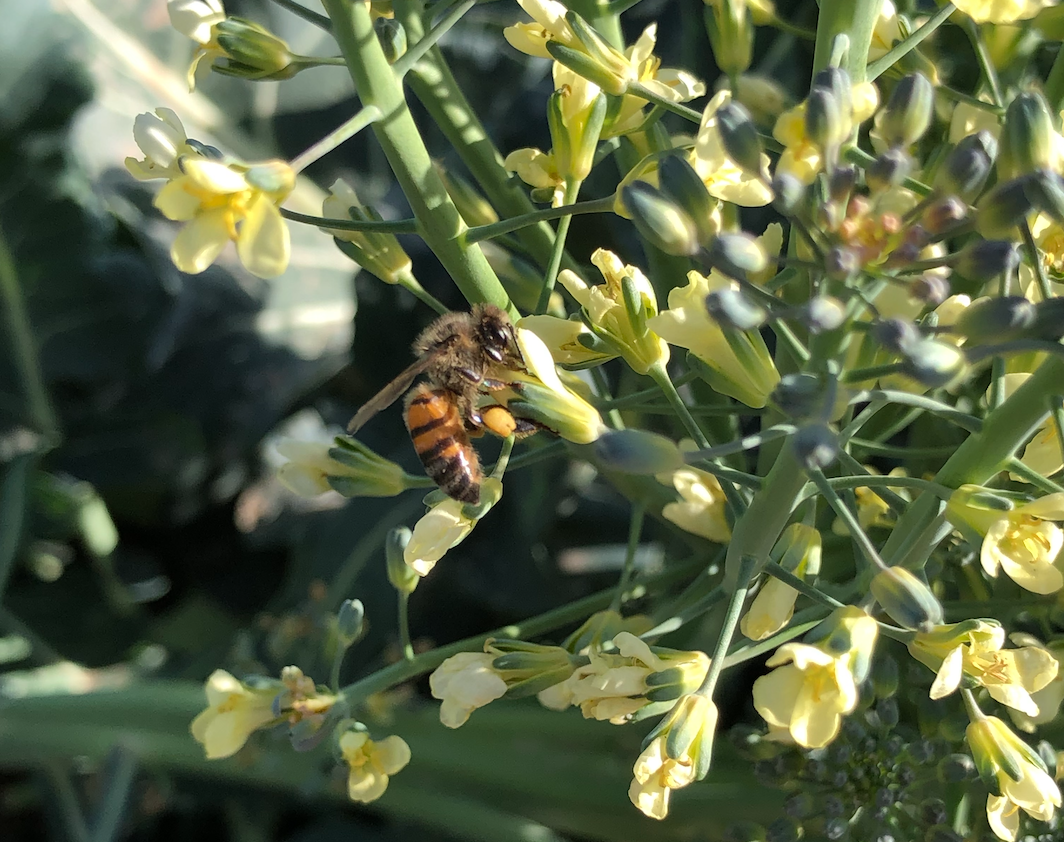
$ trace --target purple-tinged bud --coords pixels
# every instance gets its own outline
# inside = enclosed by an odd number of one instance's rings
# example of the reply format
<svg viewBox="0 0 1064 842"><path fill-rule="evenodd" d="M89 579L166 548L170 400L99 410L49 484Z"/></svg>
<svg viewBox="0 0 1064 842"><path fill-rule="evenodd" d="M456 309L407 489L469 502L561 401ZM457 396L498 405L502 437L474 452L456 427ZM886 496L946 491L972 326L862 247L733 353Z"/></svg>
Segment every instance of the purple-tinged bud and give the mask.
<svg viewBox="0 0 1064 842"><path fill-rule="evenodd" d="M636 475L652 475L676 470L685 466L684 455L676 444L664 436L635 429L606 431L592 445L596 461L605 469Z"/></svg>
<svg viewBox="0 0 1064 842"><path fill-rule="evenodd" d="M855 250L845 246L835 246L829 250L825 257L825 270L829 278L836 281L845 281L855 276L861 267L860 258Z"/></svg>
<svg viewBox="0 0 1064 842"><path fill-rule="evenodd" d="M981 191L992 169L997 152L997 141L988 131L984 130L965 137L950 152L935 179L935 186L947 194L958 196L962 201L970 202L976 198Z"/></svg>
<svg viewBox="0 0 1064 842"><path fill-rule="evenodd" d="M1039 169L1052 169L1056 164L1056 135L1049 110L1041 95L1033 91L1018 93L1007 107L1001 135L1001 149L997 164L999 178L1004 180L1027 174Z"/></svg>
<svg viewBox="0 0 1064 842"><path fill-rule="evenodd" d="M921 334L912 322L899 318L891 318L876 322L872 334L877 343L896 353L903 353L921 339Z"/></svg>
<svg viewBox="0 0 1064 842"><path fill-rule="evenodd" d="M773 207L785 216L793 216L798 212L806 195L806 186L798 179L792 175L785 173L777 173L772 182L772 189L774 196Z"/></svg>
<svg viewBox="0 0 1064 842"><path fill-rule="evenodd" d="M660 162L658 171L660 192L684 211L694 224L697 231L700 243L708 243L720 228L717 222L717 200L711 197L702 179L683 155L668 155Z"/></svg>
<svg viewBox="0 0 1064 842"><path fill-rule="evenodd" d="M892 567L881 571L873 578L870 587L871 593L890 618L906 629L926 632L943 622L943 608L928 586L910 571L900 567Z"/></svg>
<svg viewBox="0 0 1064 842"><path fill-rule="evenodd" d="M914 279L910 286L910 295L915 299L935 308L944 302L950 295L952 290L949 280L939 275L925 274Z"/></svg>
<svg viewBox="0 0 1064 842"><path fill-rule="evenodd" d="M814 417L820 413L823 407L825 398L825 388L823 382L815 375L791 373L783 376L773 391L770 397L772 403L785 417L797 420Z"/></svg>
<svg viewBox="0 0 1064 842"><path fill-rule="evenodd" d="M885 191L899 185L908 177L912 170L912 159L904 149L899 147L894 147L885 151L875 158L866 169L866 182L871 190L877 192Z"/></svg>
<svg viewBox="0 0 1064 842"><path fill-rule="evenodd" d="M977 203L976 228L983 237L993 239L1019 238L1017 228L1035 208L1034 199L1031 194L1038 189L1031 187L1032 176L1028 175L1000 183Z"/></svg>
<svg viewBox="0 0 1064 842"><path fill-rule="evenodd" d="M924 211L921 220L924 228L931 236L937 236L948 232L968 216L968 206L956 196L950 194L935 201Z"/></svg>
<svg viewBox="0 0 1064 842"><path fill-rule="evenodd" d="M842 106L830 89L814 87L810 92L806 101L805 122L806 135L823 150L836 147L845 140L845 127L842 115Z"/></svg>
<svg viewBox="0 0 1064 842"><path fill-rule="evenodd" d="M953 327L955 332L981 344L1009 341L1027 335L1036 322L1037 316L1037 306L1022 296L1005 296L979 299L963 310Z"/></svg>
<svg viewBox="0 0 1064 842"><path fill-rule="evenodd" d="M934 89L926 77L919 73L912 73L902 78L896 85L877 122L879 131L889 146L909 147L923 136L930 124L933 115Z"/></svg>
<svg viewBox="0 0 1064 842"><path fill-rule="evenodd" d="M339 640L345 647L349 647L363 635L365 620L365 610L361 601L348 599L342 603L337 613L337 620L336 629Z"/></svg>
<svg viewBox="0 0 1064 842"><path fill-rule="evenodd" d="M668 254L679 256L690 256L698 252L700 246L697 226L683 208L662 194L659 190L644 182L635 182L622 189L622 199L630 214L637 230L649 243Z"/></svg>
<svg viewBox="0 0 1064 842"><path fill-rule="evenodd" d="M765 173L762 156L763 148L758 131L748 110L738 102L732 101L721 106L716 113L717 128L725 151L730 159L747 174L756 177L762 177Z"/></svg>
<svg viewBox="0 0 1064 842"><path fill-rule="evenodd" d="M902 368L903 372L929 389L944 388L954 384L964 377L968 369L967 362L963 352L952 344L931 339L925 338L913 343L906 348Z"/></svg>
<svg viewBox="0 0 1064 842"><path fill-rule="evenodd" d="M705 302L708 313L713 320L723 327L743 331L760 328L768 319L769 315L764 308L749 300L740 290L726 288L711 292L706 297Z"/></svg>
<svg viewBox="0 0 1064 842"><path fill-rule="evenodd" d="M1002 240L974 240L957 255L953 263L954 269L963 277L973 282L984 283L997 277L1004 273L1013 271L1019 265L1020 255L1016 244Z"/></svg>
<svg viewBox="0 0 1064 842"><path fill-rule="evenodd" d="M712 240L704 251L704 257L709 264L727 277L739 280L747 280L750 275L758 275L768 267L768 259L762 247L755 238L743 232L737 233L722 233Z"/></svg>
<svg viewBox="0 0 1064 842"><path fill-rule="evenodd" d="M814 424L799 429L791 438L791 445L800 464L809 470L821 470L833 464L838 455L839 447L837 434L829 427L823 424Z"/></svg>

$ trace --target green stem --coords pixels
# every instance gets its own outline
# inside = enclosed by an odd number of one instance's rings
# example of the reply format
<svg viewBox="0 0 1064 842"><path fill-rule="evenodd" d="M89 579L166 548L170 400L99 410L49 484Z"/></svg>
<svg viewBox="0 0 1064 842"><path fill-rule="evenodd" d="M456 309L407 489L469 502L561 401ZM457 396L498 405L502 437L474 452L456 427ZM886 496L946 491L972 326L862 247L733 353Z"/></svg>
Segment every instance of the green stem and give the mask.
<svg viewBox="0 0 1064 842"><path fill-rule="evenodd" d="M764 572L782 582L818 604L834 609L844 607L845 603L841 602L813 586L800 577L782 567L776 562L770 560L765 566Z"/></svg>
<svg viewBox="0 0 1064 842"><path fill-rule="evenodd" d="M274 3L316 26L330 33L332 28L329 18L314 12L298 3L293 0L273 0Z"/></svg>
<svg viewBox="0 0 1064 842"><path fill-rule="evenodd" d="M415 656L410 634L409 625L409 593L401 589L398 593L398 627L400 642L404 660L408 661L412 661Z"/></svg>
<svg viewBox="0 0 1064 842"><path fill-rule="evenodd" d="M702 114L695 110L664 98L653 91L638 83L631 83L627 90L627 95L636 96L682 117L687 120L696 124L701 124Z"/></svg>
<svg viewBox="0 0 1064 842"><path fill-rule="evenodd" d="M885 569L885 565L876 549L861 526L857 518L850 509L841 499L819 469L809 469L807 472L809 477L817 487L821 494L846 525L851 537L858 545L871 566L881 569Z"/></svg>
<svg viewBox="0 0 1064 842"><path fill-rule="evenodd" d="M449 308L428 292L423 287L412 273L407 273L398 279L398 284L409 291L422 302L441 315L449 312Z"/></svg>
<svg viewBox="0 0 1064 842"><path fill-rule="evenodd" d="M619 611L625 594L628 589L632 574L635 567L635 559L639 544L647 506L642 502L636 502L632 507L626 553L621 575L614 598L610 606L610 610Z"/></svg>
<svg viewBox="0 0 1064 842"><path fill-rule="evenodd" d="M510 176L503 165L503 158L491 139L454 78L440 51L437 47L429 51L408 75L406 81L433 121L446 137L495 209L504 217L519 217L537 211L525 192ZM531 255L539 259L544 266L552 247L554 233L548 224L542 223L519 230L518 238ZM415 42L421 37L423 30L418 5L407 3L396 8L398 18L406 29L408 38ZM575 268L575 264L567 257L564 265Z"/></svg>
<svg viewBox="0 0 1064 842"><path fill-rule="evenodd" d="M978 25L969 18L965 17L963 25L974 49L984 77L990 87L994 104L999 108L1004 108L1004 100L1000 83L997 74Z"/></svg>
<svg viewBox="0 0 1064 842"><path fill-rule="evenodd" d="M1032 485L1040 489L1046 493L1061 493L1064 489L1058 484L1048 479L1037 472L1030 468L1017 458L1013 457L1008 461L1007 467L1009 471L1022 478Z"/></svg>
<svg viewBox="0 0 1064 842"><path fill-rule="evenodd" d="M357 701L431 671L453 655L463 652L480 650L488 638L529 640L585 618L596 611L608 607L616 596L616 587L612 587L521 622L501 627L487 633L462 640L418 655L412 660L393 664L343 688L342 693L351 701ZM704 568L704 561L697 560L691 563L679 566L645 579L644 583L648 589L661 588L682 580Z"/></svg>
<svg viewBox="0 0 1064 842"><path fill-rule="evenodd" d="M502 285L478 246L463 243L466 226L435 169L404 98L402 89L377 40L368 4L346 0L323 0L323 4L333 23L333 33L348 64L348 69L363 105L378 107L385 118L373 124L373 130L417 220L420 234L470 303L489 302L507 309L515 319L518 315Z"/></svg>
<svg viewBox="0 0 1064 842"><path fill-rule="evenodd" d="M1025 218L1020 226L1022 236L1031 264L1034 268L1036 280L1043 301L1049 301L1053 296L1049 281L1046 275L1044 265L1041 259L1037 245L1034 240L1030 226Z"/></svg>
<svg viewBox="0 0 1064 842"><path fill-rule="evenodd" d="M295 173L299 173L308 166L333 150L371 124L381 119L382 115L380 109L375 106L366 106L349 119L293 159L289 164Z"/></svg>
<svg viewBox="0 0 1064 842"><path fill-rule="evenodd" d="M615 198L613 194L603 198L543 209L502 220L497 222L471 228L466 235L467 242L475 243L507 234L537 223L581 214L600 213L612 213Z"/></svg>
<svg viewBox="0 0 1064 842"><path fill-rule="evenodd" d="M936 88L937 93L953 101L966 104L979 109L993 114L998 117L1002 117L1004 110L992 104L944 85Z"/></svg>
<svg viewBox="0 0 1064 842"><path fill-rule="evenodd" d="M1051 114L1056 115L1064 108L1064 44L1058 51L1045 83L1044 92L1049 105Z"/></svg>
<svg viewBox="0 0 1064 842"><path fill-rule="evenodd" d="M866 79L867 56L873 32L882 4L882 0L820 0L820 6L813 66L814 73L829 67L837 35L847 35L849 44L845 59L839 66L846 70L855 84Z"/></svg>
<svg viewBox="0 0 1064 842"><path fill-rule="evenodd" d="M357 221L349 219L336 219L304 214L281 207L280 213L283 217L292 221L316 226L322 228L329 229L376 233L405 234L418 233L418 221L413 219L374 221Z"/></svg>
<svg viewBox="0 0 1064 842"><path fill-rule="evenodd" d="M437 44L442 37L474 6L477 0L465 0L449 11L428 33L422 36L409 48L405 54L394 62L393 71L399 79L403 78L424 55Z"/></svg>
<svg viewBox="0 0 1064 842"><path fill-rule="evenodd" d="M914 49L948 19L955 9L952 3L946 3L941 9L907 37L893 46L886 54L868 65L866 73L866 80L871 82L875 80L893 65Z"/></svg>
<svg viewBox="0 0 1064 842"><path fill-rule="evenodd" d="M564 215L560 218L545 275L543 287L536 305L535 312L540 315L546 311L553 292L564 254L566 240L572 217L572 213ZM571 180L566 183L563 208L573 207L582 182L578 180Z"/></svg>
<svg viewBox="0 0 1064 842"><path fill-rule="evenodd" d="M4 234L0 230L0 299L3 303L3 317L14 355L14 363L24 390L31 420L45 440L44 445L49 448L57 444L60 433L59 423L46 388L33 333L14 261Z"/></svg>
<svg viewBox="0 0 1064 842"><path fill-rule="evenodd" d="M837 490L843 489L866 488L912 488L930 493L943 499L948 499L954 490L939 484L916 477L868 475L864 476L831 478L827 480L830 487Z"/></svg>
<svg viewBox="0 0 1064 842"><path fill-rule="evenodd" d="M697 692L704 697L712 699L716 684L724 667L727 654L739 622L752 579L762 565L759 559L749 556L744 556L738 570L736 586L731 592L727 609L708 672Z"/></svg>

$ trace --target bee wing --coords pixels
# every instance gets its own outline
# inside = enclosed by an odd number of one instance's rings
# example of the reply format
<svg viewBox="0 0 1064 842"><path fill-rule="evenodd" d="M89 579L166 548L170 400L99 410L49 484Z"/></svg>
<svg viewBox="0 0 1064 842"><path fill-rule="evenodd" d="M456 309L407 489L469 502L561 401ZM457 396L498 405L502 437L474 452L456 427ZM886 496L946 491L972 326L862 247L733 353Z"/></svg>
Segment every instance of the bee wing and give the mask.
<svg viewBox="0 0 1064 842"><path fill-rule="evenodd" d="M362 406L348 424L347 431L352 434L356 432L376 414L394 403L409 387L415 378L429 367L438 354L431 351L421 357L401 373L372 398Z"/></svg>

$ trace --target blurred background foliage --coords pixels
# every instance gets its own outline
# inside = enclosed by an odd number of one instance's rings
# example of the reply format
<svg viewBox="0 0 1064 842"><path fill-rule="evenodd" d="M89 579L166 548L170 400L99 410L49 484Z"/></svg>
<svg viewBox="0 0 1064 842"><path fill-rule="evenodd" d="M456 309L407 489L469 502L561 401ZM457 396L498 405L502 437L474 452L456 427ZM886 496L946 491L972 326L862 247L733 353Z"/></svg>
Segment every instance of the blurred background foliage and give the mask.
<svg viewBox="0 0 1064 842"><path fill-rule="evenodd" d="M290 662L322 681L328 671L331 616L344 598L359 597L368 607L370 632L345 661L345 682L396 659L395 595L385 577L382 540L392 526L412 522L421 509L420 492L388 500L294 499L274 481L273 436L325 437L409 361L409 342L434 314L404 291L360 274L325 235L293 224L293 260L284 276L266 283L245 273L231 251L201 276L181 275L167 257L174 228L151 207L152 189L134 181L120 164L133 153L132 117L162 105L178 111L190 135L243 158L292 157L352 114L357 105L344 68L315 68L281 84L208 76L191 96L184 84L190 44L169 27L164 0L0 1L0 282L4 283L0 406L0 839L216 839L246 840L423 839L714 839L731 820L775 815L779 797L753 783L749 763L733 764L721 739L710 780L679 795L668 824L646 821L625 797L643 727L618 728L539 710L533 702L492 705L455 733L442 728L423 682L380 700L377 717L409 742L415 759L372 810L351 807L327 748L297 756L280 734L259 735L238 759L208 764L186 728L203 703L202 682L214 668L273 674ZM545 462L508 476L504 501L411 597L412 634L420 647L446 643L542 612L615 583L628 526L629 503L585 466ZM515 2L494 2L476 7L443 42L453 72L501 150L549 144L544 113L550 68L507 48L499 32L520 14ZM309 169L287 207L319 214L322 189L342 175L388 219L409 214L368 131ZM629 43L654 19L662 61L715 81L698 2L645 0L624 16ZM568 242L577 261L601 245L653 269L660 297L680 281L662 255L641 255L627 224L610 215L575 217ZM304 55L334 50L321 31L266 0L228 1L228 12L262 22ZM649 564L710 561L716 549L655 523L642 535ZM365 430L365 443L413 471L418 464L395 406ZM806 79L812 47L787 36L757 46L766 73L785 63L784 84ZM464 307L456 289L416 238L403 238L422 284L450 307ZM751 714L727 699L746 699L754 674L731 675L723 698L725 726ZM463 172L440 132L415 108L430 149L444 167ZM696 624L667 645L706 649L716 637ZM806 27L816 20L811 0L779 11ZM610 367L618 395L640 387L634 374ZM586 196L606 195L614 186L591 181ZM18 331L17 307L24 307L31 334Z"/></svg>

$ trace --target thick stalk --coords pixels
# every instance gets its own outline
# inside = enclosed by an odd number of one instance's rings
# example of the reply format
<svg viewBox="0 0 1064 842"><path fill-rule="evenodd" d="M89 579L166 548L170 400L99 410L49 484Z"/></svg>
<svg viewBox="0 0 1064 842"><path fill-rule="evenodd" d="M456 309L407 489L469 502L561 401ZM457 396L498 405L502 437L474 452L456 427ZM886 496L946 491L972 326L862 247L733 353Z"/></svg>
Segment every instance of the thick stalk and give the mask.
<svg viewBox="0 0 1064 842"><path fill-rule="evenodd" d="M402 89L377 40L368 5L348 0L324 0L323 4L333 23L333 33L348 65L349 71L364 107L376 106L384 116L382 120L373 124L373 130L417 220L420 234L470 303L491 302L508 309L513 317L518 314L478 245L464 243L466 226L435 169L404 98Z"/></svg>
<svg viewBox="0 0 1064 842"><path fill-rule="evenodd" d="M836 35L845 34L849 40L849 49L840 66L848 72L853 82L865 81L867 56L875 23L878 18L883 0L821 0L814 57L814 73L829 66Z"/></svg>

